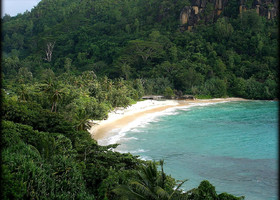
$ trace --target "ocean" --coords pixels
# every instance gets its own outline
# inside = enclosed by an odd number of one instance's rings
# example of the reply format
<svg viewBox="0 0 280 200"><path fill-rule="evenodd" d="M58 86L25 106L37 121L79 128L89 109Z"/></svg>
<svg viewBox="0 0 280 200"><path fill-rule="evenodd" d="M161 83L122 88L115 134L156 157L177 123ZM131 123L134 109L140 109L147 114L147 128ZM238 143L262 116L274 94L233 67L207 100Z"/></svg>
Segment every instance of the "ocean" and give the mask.
<svg viewBox="0 0 280 200"><path fill-rule="evenodd" d="M170 175L178 180L189 179L181 188L186 191L198 186L202 180L207 180L214 185L218 193L226 192L238 196L245 196L245 199L252 200L277 200L278 194L278 102L272 101L240 101L238 102L204 103L181 107L171 108L159 113L150 114L144 117L138 119L121 130L112 130L111 137L98 141L102 145L117 143L121 144L115 149L120 152L129 152L135 155L139 155L141 159L150 160L164 160L164 169L166 174Z"/></svg>

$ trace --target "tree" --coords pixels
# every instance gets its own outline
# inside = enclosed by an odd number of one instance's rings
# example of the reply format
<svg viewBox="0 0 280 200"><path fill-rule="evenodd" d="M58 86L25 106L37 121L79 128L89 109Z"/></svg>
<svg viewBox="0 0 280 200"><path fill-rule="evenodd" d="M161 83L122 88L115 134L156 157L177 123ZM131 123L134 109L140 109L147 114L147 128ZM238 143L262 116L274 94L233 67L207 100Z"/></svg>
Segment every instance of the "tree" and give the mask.
<svg viewBox="0 0 280 200"><path fill-rule="evenodd" d="M174 95L174 94L173 90L169 87L167 87L166 89L165 87L164 95L166 98L171 99Z"/></svg>
<svg viewBox="0 0 280 200"><path fill-rule="evenodd" d="M245 98L247 97L246 90L246 80L242 78L234 78L231 88L233 95L240 97L244 97Z"/></svg>
<svg viewBox="0 0 280 200"><path fill-rule="evenodd" d="M144 91L143 80L141 79L137 79L133 81L133 88L136 90L137 94L137 98L134 98L134 100L138 100L139 99L144 95Z"/></svg>
<svg viewBox="0 0 280 200"><path fill-rule="evenodd" d="M49 62L51 62L52 58L53 50L55 43L56 42L50 42L45 45L47 46L45 51L46 57L43 59Z"/></svg>
<svg viewBox="0 0 280 200"><path fill-rule="evenodd" d="M40 76L41 80L46 82L46 81L50 80L54 80L55 78L55 74L52 69L48 68L47 69L43 69L40 74Z"/></svg>
<svg viewBox="0 0 280 200"><path fill-rule="evenodd" d="M209 181L205 180L203 181L202 181L198 187L199 188L195 188L187 192L189 199L198 200L243 200L244 198L243 196L239 197L236 197L232 195L225 193L219 194L219 196L216 192L215 188Z"/></svg>
<svg viewBox="0 0 280 200"><path fill-rule="evenodd" d="M135 54L136 56L140 56L144 62L145 63L146 63L148 59L158 58L158 57L162 56L163 52L162 45L156 42L145 41L141 40L131 40L133 41L129 41L126 52L127 51L131 54Z"/></svg>
<svg viewBox="0 0 280 200"><path fill-rule="evenodd" d="M239 22L243 30L250 34L254 33L255 34L259 32L263 31L264 25L262 18L262 17L257 14L255 10L254 11L253 9L248 11L240 13L239 18Z"/></svg>
<svg viewBox="0 0 280 200"><path fill-rule="evenodd" d="M209 80L205 82L205 84L206 88L205 86L206 91L210 93L213 97L222 97L226 96L227 88L225 81L217 78L213 78Z"/></svg>
<svg viewBox="0 0 280 200"><path fill-rule="evenodd" d="M68 58L65 58L64 64L64 68L67 73L69 73L70 72L72 59Z"/></svg>
<svg viewBox="0 0 280 200"><path fill-rule="evenodd" d="M53 104L52 107L51 112L53 112L53 109L55 113L57 109L57 105L58 101L62 99L61 91L57 89L55 89L53 94L52 97Z"/></svg>
<svg viewBox="0 0 280 200"><path fill-rule="evenodd" d="M28 98L28 92L25 85L23 84L21 84L18 90L19 100L20 101L25 102Z"/></svg>
<svg viewBox="0 0 280 200"><path fill-rule="evenodd" d="M135 33L138 33L139 32L140 24L138 19L136 18L134 22L134 27Z"/></svg>
<svg viewBox="0 0 280 200"><path fill-rule="evenodd" d="M115 193L121 196L126 197L129 199L136 199L147 200L145 199L154 200L168 200L172 199L172 197L178 190L186 180L182 181L177 187L174 191L172 188L168 188L167 185L167 179L165 174L163 170L163 162L161 159L160 163L161 167L161 173L158 173L157 169L156 164L155 162L149 162L147 166L143 166L141 167L141 171L139 171L137 175L137 179L129 181L128 185L122 185L113 190Z"/></svg>
<svg viewBox="0 0 280 200"><path fill-rule="evenodd" d="M16 56L12 56L14 57L10 57L3 59L1 65L2 63L2 70L5 75L9 77L9 76L12 77L16 76L19 71L20 67L21 69L22 64L18 57Z"/></svg>
<svg viewBox="0 0 280 200"><path fill-rule="evenodd" d="M217 22L215 24L215 30L217 34L216 33L217 37L217 40L220 41L224 40L229 39L232 34L234 30L231 24L227 22L225 18L219 18Z"/></svg>
<svg viewBox="0 0 280 200"><path fill-rule="evenodd" d="M130 66L134 61L133 62L133 57L128 55L123 55L118 58L117 63L116 65L117 69L116 73L121 74L119 75L123 77L127 80L129 79L132 73L131 70L131 66Z"/></svg>
<svg viewBox="0 0 280 200"><path fill-rule="evenodd" d="M246 80L246 92L247 98L256 99L264 99L264 93L265 95L264 89L264 85L257 81L256 81L254 77L249 78L251 79Z"/></svg>
<svg viewBox="0 0 280 200"><path fill-rule="evenodd" d="M17 77L19 83L27 83L32 81L33 77L33 75L27 67L21 67L18 72Z"/></svg>
<svg viewBox="0 0 280 200"><path fill-rule="evenodd" d="M49 78L46 84L44 84L42 88L44 92L48 95L48 97L52 104L51 111L52 112L56 112L57 110L57 106L59 101L62 100L63 91L60 88L60 86L58 82L56 81L54 81L50 78Z"/></svg>

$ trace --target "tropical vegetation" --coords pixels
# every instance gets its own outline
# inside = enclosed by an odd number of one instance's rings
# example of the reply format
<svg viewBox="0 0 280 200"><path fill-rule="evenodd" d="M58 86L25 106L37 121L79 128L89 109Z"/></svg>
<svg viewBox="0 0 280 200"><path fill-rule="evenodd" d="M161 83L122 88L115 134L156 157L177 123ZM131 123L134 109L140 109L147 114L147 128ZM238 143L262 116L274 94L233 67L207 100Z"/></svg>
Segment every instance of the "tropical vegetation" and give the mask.
<svg viewBox="0 0 280 200"><path fill-rule="evenodd" d="M185 94L191 94L201 97L222 97L231 96L255 99L276 99L278 92L278 78L277 74L278 62L277 48L278 40L278 19L269 20L260 16L254 11L248 11L240 15L236 10L237 0L232 1L217 19L208 22L203 20L191 31L181 31L180 26L180 12L184 6L190 5L190 1L150 0L41 0L39 4L29 12L12 17L5 15L2 19L2 87L1 91L2 101L1 144L2 148L1 187L1 199L95 199L99 200L114 199L205 199L226 200L243 199L226 193L217 194L215 187L207 181L202 181L198 187L187 191L180 190L182 184L187 184L186 180L177 182L163 171L163 162L144 161L128 153L124 154L115 151L116 145L100 146L88 133L90 119L106 119L110 111L117 107L126 107L139 100L143 95L158 94L171 98Z"/></svg>

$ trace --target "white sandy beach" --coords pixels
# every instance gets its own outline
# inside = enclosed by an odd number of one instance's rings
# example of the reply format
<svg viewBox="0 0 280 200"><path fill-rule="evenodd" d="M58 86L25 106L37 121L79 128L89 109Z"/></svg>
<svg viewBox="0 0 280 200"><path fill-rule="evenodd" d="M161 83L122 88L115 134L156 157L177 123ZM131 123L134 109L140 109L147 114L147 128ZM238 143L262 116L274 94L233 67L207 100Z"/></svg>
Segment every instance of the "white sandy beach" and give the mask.
<svg viewBox="0 0 280 200"><path fill-rule="evenodd" d="M172 107L185 106L197 104L197 105L213 103L217 103L235 101L243 101L246 99L238 98L217 98L215 99L207 99L199 100L201 99L193 100L159 100L161 101L154 100L150 100L140 101L135 104L130 106L126 108L117 108L113 111L108 114L108 118L105 120L91 120L90 122L92 126L89 131L92 137L97 141L106 137L111 130L116 129L122 128L126 126L140 117L143 117L151 113L160 112Z"/></svg>

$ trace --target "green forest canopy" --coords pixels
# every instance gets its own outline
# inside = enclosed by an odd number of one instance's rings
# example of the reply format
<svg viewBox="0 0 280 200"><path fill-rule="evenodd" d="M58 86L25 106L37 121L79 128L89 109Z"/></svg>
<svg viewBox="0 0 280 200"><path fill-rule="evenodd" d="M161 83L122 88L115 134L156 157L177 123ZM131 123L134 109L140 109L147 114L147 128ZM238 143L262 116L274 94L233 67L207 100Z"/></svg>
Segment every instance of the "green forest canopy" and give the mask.
<svg viewBox="0 0 280 200"><path fill-rule="evenodd" d="M181 31L179 18L181 9L191 2L179 0L175 1L145 0L80 0L42 0L32 11L12 17L7 15L2 18L2 93L3 97L2 146L2 199L135 199L135 193L139 199L211 199L243 199L224 193L217 195L214 187L207 181L202 181L199 187L184 193L179 190L174 193L175 181L171 176L166 176L163 170L157 171L153 162L140 161L139 157L112 151L117 145L100 146L92 139L87 131L89 119L106 119L109 111L116 107L125 107L137 101L145 94L166 94L166 96L192 94L201 97L219 97L232 96L256 99L275 99L277 95L277 73L278 63L277 48L278 40L278 19L268 20L249 10L241 15L235 12L234 2L228 6L214 23L201 22L191 31ZM147 174L153 175L148 183L156 187L141 184L148 178Z"/></svg>
<svg viewBox="0 0 280 200"><path fill-rule="evenodd" d="M213 23L200 22L192 31L180 32L180 12L184 6L190 4L185 1L133 0L84 0L80 1L72 0L43 0L30 12L20 14L15 17L4 16L2 20L3 24L2 38L3 52L2 69L5 80L10 80L22 74L34 76L27 81L40 81L46 70L52 71L57 75L68 72L78 75L85 71L93 71L98 77L121 78L128 80L140 79L147 82L157 82L157 79L164 79L168 87L183 93L198 95L206 95L214 97L233 96L257 99L273 99L277 97L277 78L278 58L277 54L278 36L278 22L277 18L270 20L260 16L253 9L238 15L235 3L231 2L224 10L219 18ZM145 93L154 93L163 92L146 88Z"/></svg>

